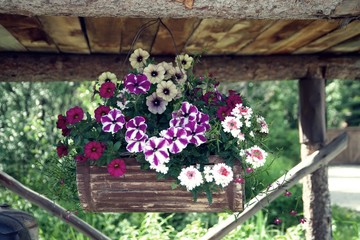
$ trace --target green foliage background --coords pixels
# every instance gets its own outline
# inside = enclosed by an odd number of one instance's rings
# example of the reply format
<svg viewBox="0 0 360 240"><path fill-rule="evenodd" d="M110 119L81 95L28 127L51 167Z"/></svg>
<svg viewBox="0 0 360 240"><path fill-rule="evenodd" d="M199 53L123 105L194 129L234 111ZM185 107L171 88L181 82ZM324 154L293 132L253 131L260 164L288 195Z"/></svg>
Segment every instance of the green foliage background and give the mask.
<svg viewBox="0 0 360 240"><path fill-rule="evenodd" d="M29 187L47 196L66 207L68 202L76 198L76 193L61 191L63 183L55 182L48 177L47 172L55 162L55 145L60 136L60 132L55 126L57 115L66 111L69 107L78 105L91 111L95 105L91 101L92 83L55 82L51 83L0 83L0 168ZM257 176L256 181L247 183L247 201L255 194L250 187L255 186L265 187L287 171L299 161L299 151L297 122L298 102L297 81L274 81L266 82L227 84L222 90L237 89L263 114L270 125L270 133L267 145L272 153L265 171ZM155 235L162 239L197 239L210 227L228 215L226 213L218 214L149 214L142 213L126 214L91 214L72 208L83 219L113 239L153 239ZM301 211L302 207L300 185L288 190L293 193L291 197L281 196L267 208L260 212L224 239L245 239L249 237L253 239L301 239L303 234L302 225L297 224L299 217L290 216L289 212L293 209ZM351 126L359 126L360 113L359 106L360 81L332 81L327 84L327 111L328 127ZM85 237L39 208L24 200L0 186L0 203L7 202L14 208L30 212L36 217L40 226L41 239L86 239ZM360 239L359 214L339 208L333 208L334 238ZM64 184L69 184L72 177L60 172L57 174L63 174ZM271 224L277 216L284 222L278 226Z"/></svg>

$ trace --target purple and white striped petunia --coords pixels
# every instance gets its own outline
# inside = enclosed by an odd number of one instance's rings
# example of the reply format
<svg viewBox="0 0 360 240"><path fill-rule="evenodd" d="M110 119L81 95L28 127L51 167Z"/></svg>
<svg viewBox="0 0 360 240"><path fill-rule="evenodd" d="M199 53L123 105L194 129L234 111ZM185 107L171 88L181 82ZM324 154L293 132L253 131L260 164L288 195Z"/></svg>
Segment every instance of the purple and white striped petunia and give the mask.
<svg viewBox="0 0 360 240"><path fill-rule="evenodd" d="M168 147L168 143L166 139L162 137L151 137L145 144L144 150L143 150L145 157L146 161L147 161L152 165L158 166L168 162L170 160L169 156Z"/></svg>
<svg viewBox="0 0 360 240"><path fill-rule="evenodd" d="M151 83L146 76L147 75L141 74L136 75L134 74L128 74L125 79L124 82L124 87L130 92L136 94L145 94L150 89Z"/></svg>
<svg viewBox="0 0 360 240"><path fill-rule="evenodd" d="M205 127L205 129L207 132L210 128L209 119L209 115L207 114L205 114L200 111L199 111L196 116L196 121L198 125Z"/></svg>
<svg viewBox="0 0 360 240"><path fill-rule="evenodd" d="M121 110L115 108L115 109L110 110L109 113L101 117L101 122L103 126L102 128L104 132L108 132L115 133L122 129L125 123L125 118L121 111Z"/></svg>
<svg viewBox="0 0 360 240"><path fill-rule="evenodd" d="M167 140L169 145L168 146L170 153L176 154L181 152L186 147L189 142L188 141L188 137L187 132L184 128L180 127L171 127L166 130L166 131L162 136Z"/></svg>
<svg viewBox="0 0 360 240"><path fill-rule="evenodd" d="M190 122L184 126L186 130L188 135L188 139L189 143L192 143L198 146L206 142L207 140L205 136L205 127L203 126L198 125L195 121L191 122Z"/></svg>
<svg viewBox="0 0 360 240"><path fill-rule="evenodd" d="M127 151L131 153L135 153L142 152L144 149L146 141L148 138L149 137L145 134L142 138L138 139L132 139L125 137L126 142L128 143L126 147Z"/></svg>
<svg viewBox="0 0 360 240"><path fill-rule="evenodd" d="M184 120L184 123L182 124L186 124L191 121L195 121L197 116L198 110L196 106L191 104L187 102L183 102L181 107L180 109L177 113L178 116Z"/></svg>
<svg viewBox="0 0 360 240"><path fill-rule="evenodd" d="M141 116L136 116L128 121L126 124L126 128L127 130L125 136L126 134L126 138L128 138L132 140L137 140L143 138L143 137L145 134L147 128L147 124L145 122L145 118Z"/></svg>

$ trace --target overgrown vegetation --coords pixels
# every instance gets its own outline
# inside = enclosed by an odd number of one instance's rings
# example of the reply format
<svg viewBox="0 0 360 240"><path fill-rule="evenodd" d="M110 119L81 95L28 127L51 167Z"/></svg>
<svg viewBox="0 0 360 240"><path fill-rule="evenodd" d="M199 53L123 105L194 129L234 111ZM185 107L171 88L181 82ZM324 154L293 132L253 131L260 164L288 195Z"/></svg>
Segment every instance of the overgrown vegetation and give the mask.
<svg viewBox="0 0 360 240"><path fill-rule="evenodd" d="M66 202L72 198L76 198L73 193L68 193L64 201L59 201L51 191L60 193L62 184L67 184L65 175L63 183L49 181L46 175L46 168L51 166L51 155L55 150L54 146L60 134L55 128L56 114L66 111L68 107L73 105L90 106L91 102L83 102L90 98L91 83L63 83L0 83L0 93L0 168L31 188L50 197L66 207ZM299 153L297 119L297 81L283 81L279 82L250 83L236 86L252 102L258 102L257 110L261 110L270 124L270 135L267 143L274 159L269 170L258 176L259 183L265 187L288 170L299 161ZM90 214L79 211L77 214L86 221L114 239L152 239L155 235L162 239L196 239L203 235L208 228L227 216L226 214L145 214L141 213L127 214ZM292 209L301 210L302 206L300 185L288 190L293 194L289 197L281 196L266 209L260 212L224 239L302 239L302 225L298 223L298 217L288 214ZM350 126L358 126L359 115L358 110L359 101L358 96L360 85L358 81L334 81L328 84L327 104L328 110L328 127L339 127L345 123ZM86 239L85 237L44 211L0 187L0 203L6 202L11 204L13 208L31 212L39 222L41 233L41 239ZM343 208L333 207L333 233L334 239L360 239L360 214ZM280 218L283 224L277 225L273 224L274 218ZM251 189L247 189L247 198L250 198Z"/></svg>

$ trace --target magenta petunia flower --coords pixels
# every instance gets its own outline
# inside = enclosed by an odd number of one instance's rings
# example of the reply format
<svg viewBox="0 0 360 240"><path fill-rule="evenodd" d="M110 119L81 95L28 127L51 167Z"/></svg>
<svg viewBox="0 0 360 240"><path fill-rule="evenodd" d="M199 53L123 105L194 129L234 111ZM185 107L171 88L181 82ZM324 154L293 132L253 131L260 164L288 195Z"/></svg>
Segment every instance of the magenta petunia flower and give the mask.
<svg viewBox="0 0 360 240"><path fill-rule="evenodd" d="M87 143L84 148L84 152L86 157L92 160L98 160L102 155L105 149L104 145L102 143L94 141L91 141Z"/></svg>
<svg viewBox="0 0 360 240"><path fill-rule="evenodd" d="M229 116L231 112L231 108L230 108L226 106L220 106L217 111L217 116L221 122L222 121L225 119L225 117Z"/></svg>
<svg viewBox="0 0 360 240"><path fill-rule="evenodd" d="M190 122L184 126L187 132L189 142L194 144L197 146L198 146L206 142L207 140L205 136L205 127L203 126L198 125L197 123L193 121L194 122Z"/></svg>
<svg viewBox="0 0 360 240"><path fill-rule="evenodd" d="M101 117L101 122L103 125L102 129L103 129L104 132L108 132L115 133L122 129L125 123L125 118L120 109L112 109L108 114Z"/></svg>
<svg viewBox="0 0 360 240"><path fill-rule="evenodd" d="M230 95L226 101L226 102L230 109L231 108L232 108L236 106L236 104L238 104L242 103L242 99L240 95L238 94L233 93L233 94Z"/></svg>
<svg viewBox="0 0 360 240"><path fill-rule="evenodd" d="M126 134L126 138L128 138L132 140L136 140L140 139L144 137L146 131L147 125L145 122L145 118L141 116L136 116L128 121L126 124L126 128L127 130L125 136Z"/></svg>
<svg viewBox="0 0 360 240"><path fill-rule="evenodd" d="M114 159L108 164L107 168L110 175L117 177L124 175L126 171L126 165L124 161L125 160L119 159Z"/></svg>
<svg viewBox="0 0 360 240"><path fill-rule="evenodd" d="M67 128L67 122L66 117L60 114L58 116L58 121L57 119L56 125L58 129L63 129Z"/></svg>
<svg viewBox="0 0 360 240"><path fill-rule="evenodd" d="M66 120L68 124L73 124L79 122L83 119L84 115L82 108L81 108L77 106L74 107L69 109L66 113Z"/></svg>
<svg viewBox="0 0 360 240"><path fill-rule="evenodd" d="M181 152L187 145L189 143L188 138L187 132L184 128L180 127L169 127L162 136L167 140L169 145L168 146L170 153L176 154Z"/></svg>
<svg viewBox="0 0 360 240"><path fill-rule="evenodd" d="M130 92L136 94L145 94L150 89L151 83L146 76L147 75L141 74L136 75L134 74L128 74L125 79L124 82L124 87Z"/></svg>
<svg viewBox="0 0 360 240"><path fill-rule="evenodd" d="M82 154L79 154L74 157L74 158L77 162L82 163L87 161L87 157L86 156Z"/></svg>
<svg viewBox="0 0 360 240"><path fill-rule="evenodd" d="M207 105L218 105L219 100L216 93L214 92L206 92L202 97L202 99L205 103Z"/></svg>
<svg viewBox="0 0 360 240"><path fill-rule="evenodd" d="M152 165L156 165L154 166L161 165L169 161L168 144L167 140L165 138L161 137L151 137L146 143L143 151L145 155L145 159Z"/></svg>
<svg viewBox="0 0 360 240"><path fill-rule="evenodd" d="M142 138L136 140L125 137L126 142L128 143L126 147L127 151L133 153L143 152L145 144L148 138L149 137L145 134Z"/></svg>
<svg viewBox="0 0 360 240"><path fill-rule="evenodd" d="M70 134L71 130L72 129L67 128L63 128L65 129L62 129L62 135L64 136L68 136Z"/></svg>
<svg viewBox="0 0 360 240"><path fill-rule="evenodd" d="M68 150L67 146L63 144L59 144L57 147L57 156L58 154L59 158L63 158L61 157L66 156L68 155Z"/></svg>
<svg viewBox="0 0 360 240"><path fill-rule="evenodd" d="M110 107L102 105L97 108L96 108L94 112L95 118L97 122L101 123L101 117L109 113L110 109Z"/></svg>
<svg viewBox="0 0 360 240"><path fill-rule="evenodd" d="M116 87L116 85L112 82L104 82L101 86L99 90L99 95L103 98L109 98L113 96L114 95L114 91Z"/></svg>

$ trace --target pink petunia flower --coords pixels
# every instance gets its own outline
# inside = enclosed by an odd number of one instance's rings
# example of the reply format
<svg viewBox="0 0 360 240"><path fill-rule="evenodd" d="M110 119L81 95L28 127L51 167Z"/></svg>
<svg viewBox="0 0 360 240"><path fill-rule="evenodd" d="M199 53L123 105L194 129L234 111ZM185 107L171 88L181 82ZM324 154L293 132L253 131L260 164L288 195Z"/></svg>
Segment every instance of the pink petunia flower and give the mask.
<svg viewBox="0 0 360 240"><path fill-rule="evenodd" d="M114 159L108 164L107 169L110 175L117 177L119 177L125 174L126 170L126 165L124 161L125 160L119 159Z"/></svg>
<svg viewBox="0 0 360 240"><path fill-rule="evenodd" d="M58 154L59 158L63 158L61 157L66 156L68 155L68 150L67 146L63 144L59 144L57 147L57 156Z"/></svg>
<svg viewBox="0 0 360 240"><path fill-rule="evenodd" d="M83 120L84 115L84 111L80 107L76 106L74 107L69 109L66 113L66 119L67 123L72 124L79 122L82 120Z"/></svg>
<svg viewBox="0 0 360 240"><path fill-rule="evenodd" d="M108 132L115 133L122 129L125 123L125 118L120 109L112 109L108 114L101 117L101 122L103 126L102 129L104 132Z"/></svg>
<svg viewBox="0 0 360 240"><path fill-rule="evenodd" d="M102 105L97 108L96 108L94 112L95 118L97 122L101 123L101 117L109 113L110 109L110 107Z"/></svg>
<svg viewBox="0 0 360 240"><path fill-rule="evenodd" d="M102 143L94 141L91 141L87 143L84 148L84 152L86 157L92 160L98 160L102 155L105 149L104 145Z"/></svg>
<svg viewBox="0 0 360 240"><path fill-rule="evenodd" d="M113 96L114 95L114 91L116 87L116 86L113 82L109 81L110 82L104 82L101 86L99 90L99 95L103 98L109 98Z"/></svg>
<svg viewBox="0 0 360 240"><path fill-rule="evenodd" d="M74 158L77 162L82 163L87 161L87 157L85 155L79 154L74 157Z"/></svg>

